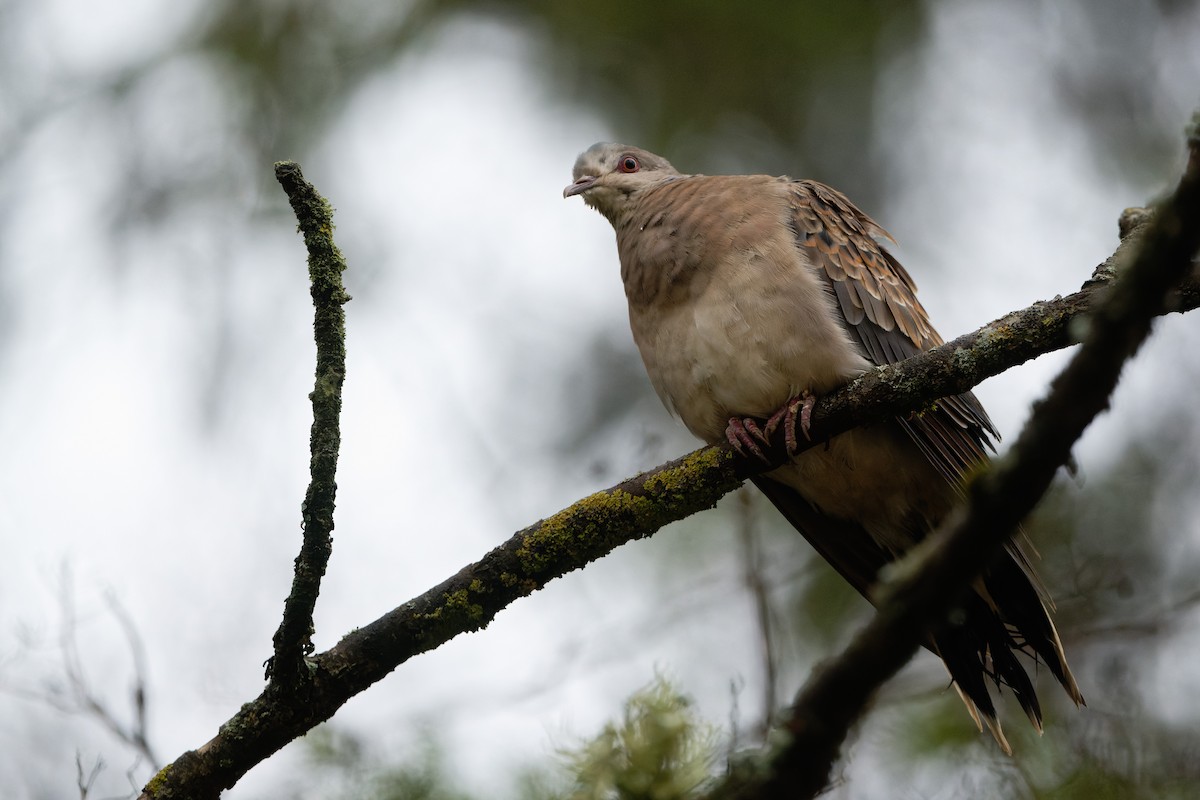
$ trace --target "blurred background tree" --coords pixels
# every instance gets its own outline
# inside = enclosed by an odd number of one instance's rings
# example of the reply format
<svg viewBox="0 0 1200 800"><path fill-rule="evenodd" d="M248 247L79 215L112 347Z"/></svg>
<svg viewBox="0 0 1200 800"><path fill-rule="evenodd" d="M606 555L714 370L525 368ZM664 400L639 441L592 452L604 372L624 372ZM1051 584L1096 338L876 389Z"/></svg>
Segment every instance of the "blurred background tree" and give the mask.
<svg viewBox="0 0 1200 800"><path fill-rule="evenodd" d="M351 261L347 401L336 549L318 613L318 646L435 583L515 529L592 490L693 446L650 392L627 332L611 237L601 219L558 198L575 154L599 138L631 141L665 154L684 171L789 173L835 184L891 230L941 332L952 336L1046 295L1073 290L1114 246L1117 213L1160 192L1179 169L1181 129L1200 87L1200 3L1172 0L765 3L227 2L170 4L11 0L0 9L0 428L8 449L0 467L0 526L11 564L1 585L0 780L18 796L60 796L74 785L74 752L105 757L95 792L120 791L134 756L86 715L55 715L37 698L64 697L52 576L64 558L77 567L78 643L91 689L117 707L128 690L129 660L97 597L114 590L146 642L151 737L165 758L198 744L258 687L298 539L311 363L302 252L269 167L294 157L338 207L339 242ZM546 588L479 633L405 667L337 717L337 735L375 747L354 769L416 778L411 797L534 795L516 776L566 741L592 735L661 667L735 748L755 745L764 719L869 611L764 505L732 501ZM1067 480L1030 526L1090 708L1076 714L1048 690L1048 732L1039 742L1021 732L1010 761L975 734L932 658L919 658L887 691L851 748L841 792L847 796L1192 797L1197 785L1196 557L1196 325L1174 318L1131 369L1113 409L1080 446L1081 479ZM978 390L1002 429L1012 433L1062 358L1050 357L989 382ZM288 775L360 785L292 747L250 775L230 797L275 796Z"/></svg>

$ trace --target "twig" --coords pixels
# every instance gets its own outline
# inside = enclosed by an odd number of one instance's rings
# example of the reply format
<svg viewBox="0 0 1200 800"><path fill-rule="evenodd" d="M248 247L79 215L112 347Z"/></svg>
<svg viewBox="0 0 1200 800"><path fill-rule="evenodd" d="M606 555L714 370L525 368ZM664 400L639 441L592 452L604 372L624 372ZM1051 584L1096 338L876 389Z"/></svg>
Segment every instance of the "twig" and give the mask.
<svg viewBox="0 0 1200 800"><path fill-rule="evenodd" d="M85 800L90 792L95 781L104 768L104 763L102 758L98 757L85 778L81 754L77 751L75 755L75 762L77 777L77 787L79 791L80 800Z"/></svg>
<svg viewBox="0 0 1200 800"><path fill-rule="evenodd" d="M342 305L350 299L341 282L346 262L333 241L332 207L303 177L299 166L293 162L280 162L275 165L275 176L289 197L307 248L311 294L315 310L314 333L317 349L315 387L310 397L314 411L310 437L310 480L303 506L303 544L296 560L292 589L286 601L281 623L274 637L274 655L266 663L266 676L276 683L290 684L307 676L303 658L312 653L313 613L331 551L336 488L335 477L340 441L341 390L345 374L345 317Z"/></svg>
<svg viewBox="0 0 1200 800"><path fill-rule="evenodd" d="M159 767L147 735L147 672L144 646L129 614L112 593L108 593L106 599L109 610L122 628L134 662L134 687L131 699L133 722L125 724L94 691L84 668L84 660L79 651L77 610L74 598L74 583L69 564L64 562L60 579L59 603L62 620L59 635L59 646L65 686L54 686L44 690L26 690L5 686L0 688L7 693L47 705L64 713L91 717L120 741L134 749L138 754L137 764L144 758L155 770Z"/></svg>
<svg viewBox="0 0 1200 800"><path fill-rule="evenodd" d="M765 567L762 557L760 536L755 529L754 520L753 495L744 487L739 493L739 519L738 532L743 563L743 575L747 589L753 601L760 642L763 675L762 717L758 732L761 739L765 739L773 725L777 702L776 691L777 685L778 660L774 640L769 590L764 573Z"/></svg>
<svg viewBox="0 0 1200 800"><path fill-rule="evenodd" d="M134 722L127 732L126 741L133 745L146 760L152 769L157 770L160 764L149 742L147 707L148 703L146 651L141 636L128 612L116 597L115 593L109 590L106 594L106 602L111 612L121 626L134 662L134 685L132 695L132 703L134 711Z"/></svg>

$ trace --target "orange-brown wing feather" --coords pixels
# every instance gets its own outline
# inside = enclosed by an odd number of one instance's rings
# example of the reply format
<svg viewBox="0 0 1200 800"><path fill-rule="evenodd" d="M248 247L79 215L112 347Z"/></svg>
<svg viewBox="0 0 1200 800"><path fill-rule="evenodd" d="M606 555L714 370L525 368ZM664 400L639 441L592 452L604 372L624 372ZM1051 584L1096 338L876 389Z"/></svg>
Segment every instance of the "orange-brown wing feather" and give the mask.
<svg viewBox="0 0 1200 800"><path fill-rule="evenodd" d="M904 268L877 240L892 238L839 191L813 181L791 181L792 226L799 245L806 249L811 261L823 271L844 318L846 329L875 364L893 364L943 342L915 295L917 286ZM992 449L991 437L999 437L981 404L971 392L942 399L934 408L898 421L947 480L957 484L963 474L986 457L985 448Z"/></svg>
<svg viewBox="0 0 1200 800"><path fill-rule="evenodd" d="M942 342L917 299L913 279L878 240L891 237L839 192L812 181L789 182L792 197L792 226L798 243L828 280L829 289L843 315L845 328L876 364L895 363ZM1018 541L1011 541L1007 549L1012 558L999 560L982 575L986 593L973 593L962 601L968 624L941 629L925 643L942 657L958 686L983 717L994 722L996 712L986 686L987 678L1009 685L1038 730L1042 713L1033 686L1012 651L1020 650L1045 663L1077 704L1084 702L1067 664L1057 635L1043 604L1046 595ZM996 430L975 395L967 393L945 398L925 412L896 420L947 480L958 486L964 474L984 459ZM760 477L755 483L833 566L864 595L890 554L853 523L825 518L795 491Z"/></svg>

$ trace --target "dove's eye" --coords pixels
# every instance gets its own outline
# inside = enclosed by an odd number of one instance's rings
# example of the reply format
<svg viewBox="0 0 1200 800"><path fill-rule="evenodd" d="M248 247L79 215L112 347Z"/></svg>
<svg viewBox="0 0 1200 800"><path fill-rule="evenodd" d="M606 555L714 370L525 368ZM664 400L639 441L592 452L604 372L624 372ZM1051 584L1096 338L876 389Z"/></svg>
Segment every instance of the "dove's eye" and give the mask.
<svg viewBox="0 0 1200 800"><path fill-rule="evenodd" d="M635 157L628 155L620 159L619 168L621 172L628 173L637 172L640 168L640 163Z"/></svg>

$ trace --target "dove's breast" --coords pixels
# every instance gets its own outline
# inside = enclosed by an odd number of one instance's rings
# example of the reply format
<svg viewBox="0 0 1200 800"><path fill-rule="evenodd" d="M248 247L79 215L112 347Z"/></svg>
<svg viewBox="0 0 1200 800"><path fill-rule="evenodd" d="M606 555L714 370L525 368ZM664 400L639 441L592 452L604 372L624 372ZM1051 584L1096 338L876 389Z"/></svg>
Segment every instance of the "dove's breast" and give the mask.
<svg viewBox="0 0 1200 800"><path fill-rule="evenodd" d="M826 393L871 367L860 346L850 339L824 278L806 259L784 218L786 200L775 201L770 178L692 178L662 187L678 192L667 204L655 197L655 211L618 235L632 330L650 379L663 401L695 435L711 443L724 440L729 417L768 417L801 392ZM772 478L789 485L826 514L860 522L882 545L899 552L912 543L911 526L896 521L915 519L924 527L944 514L952 499L952 487L933 470L916 446L896 426L884 425L838 435L825 446L803 452L792 464L769 473ZM740 210L735 216L720 212L730 205Z"/></svg>
<svg viewBox="0 0 1200 800"><path fill-rule="evenodd" d="M710 442L721 441L729 416L769 416L791 398L806 390L819 394L840 385L869 366L859 346L851 341L837 317L835 300L794 239L785 220L787 202L774 179L763 177L695 177L661 186L649 200L654 213L633 214L617 233L633 334L655 388L662 399L696 435ZM734 216L726 212L731 207L740 209Z"/></svg>

